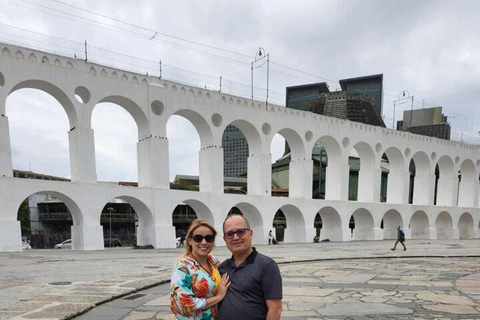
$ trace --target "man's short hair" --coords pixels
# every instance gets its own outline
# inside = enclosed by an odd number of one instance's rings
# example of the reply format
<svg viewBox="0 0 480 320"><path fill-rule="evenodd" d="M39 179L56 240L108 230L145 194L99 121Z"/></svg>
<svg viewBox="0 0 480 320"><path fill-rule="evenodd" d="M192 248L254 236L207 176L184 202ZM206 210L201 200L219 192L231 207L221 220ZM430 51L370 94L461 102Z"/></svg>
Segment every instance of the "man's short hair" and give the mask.
<svg viewBox="0 0 480 320"><path fill-rule="evenodd" d="M235 216L237 216L242 217L246 224L246 226L249 230L250 228L250 224L248 220L244 215L236 213L233 213L233 214L226 215L228 216L224 220L222 228L224 232L225 231L224 228L225 222L229 219Z"/></svg>

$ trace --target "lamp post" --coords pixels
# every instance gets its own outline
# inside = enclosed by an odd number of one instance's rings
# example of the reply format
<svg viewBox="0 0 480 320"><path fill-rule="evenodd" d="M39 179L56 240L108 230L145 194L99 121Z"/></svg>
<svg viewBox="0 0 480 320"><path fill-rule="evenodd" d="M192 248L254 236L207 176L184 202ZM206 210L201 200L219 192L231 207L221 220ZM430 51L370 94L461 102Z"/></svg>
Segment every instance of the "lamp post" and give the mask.
<svg viewBox="0 0 480 320"><path fill-rule="evenodd" d="M413 96L410 96L409 92L406 90L402 90L399 95L398 98L398 100L394 100L393 117L392 129L395 129L395 111L396 105L398 102L402 103L406 102L404 101L411 98L412 100L411 110L410 125L411 126L413 110Z"/></svg>
<svg viewBox="0 0 480 320"><path fill-rule="evenodd" d="M109 217L109 246L111 249L112 232L112 213L114 210L114 208L110 207L106 209L109 211L110 214Z"/></svg>
<svg viewBox="0 0 480 320"><path fill-rule="evenodd" d="M267 69L266 90L266 105L268 105L269 85L269 54L265 54L265 49L261 47L257 50L256 56L255 54L255 59L251 64L251 89L252 101L254 98L254 79L253 81L254 73L254 64L263 59L266 58ZM259 67L263 66L263 64L259 66Z"/></svg>

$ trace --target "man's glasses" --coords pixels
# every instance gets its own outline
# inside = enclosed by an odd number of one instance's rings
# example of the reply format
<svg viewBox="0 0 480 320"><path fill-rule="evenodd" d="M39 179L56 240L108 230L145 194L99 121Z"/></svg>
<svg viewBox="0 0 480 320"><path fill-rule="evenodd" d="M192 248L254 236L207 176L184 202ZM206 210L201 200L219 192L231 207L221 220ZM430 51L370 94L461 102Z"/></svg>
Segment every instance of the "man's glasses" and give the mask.
<svg viewBox="0 0 480 320"><path fill-rule="evenodd" d="M249 229L250 228L240 228L242 229L238 229L235 231L231 231L224 233L225 238L229 239L233 239L235 234L240 238L244 236L246 236L245 235Z"/></svg>
<svg viewBox="0 0 480 320"><path fill-rule="evenodd" d="M208 235L204 236L199 234L192 236L192 239L197 243L201 243L205 238L206 242L210 243L214 242L215 238L215 236L213 235Z"/></svg>

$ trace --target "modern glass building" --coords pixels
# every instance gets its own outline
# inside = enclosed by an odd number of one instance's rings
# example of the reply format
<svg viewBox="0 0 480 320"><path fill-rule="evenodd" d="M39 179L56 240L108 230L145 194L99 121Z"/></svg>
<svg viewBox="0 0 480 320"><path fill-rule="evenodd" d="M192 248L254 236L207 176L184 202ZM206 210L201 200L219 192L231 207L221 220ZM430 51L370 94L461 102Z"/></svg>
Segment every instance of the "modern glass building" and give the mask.
<svg viewBox="0 0 480 320"><path fill-rule="evenodd" d="M339 82L343 91L344 91L348 94L356 94L371 95L373 98L373 107L379 116L382 117L383 111L383 74L379 74L375 75L372 75L354 78L340 80Z"/></svg>
<svg viewBox="0 0 480 320"><path fill-rule="evenodd" d="M243 134L237 127L229 125L226 128L223 134L222 141L222 145L224 152L224 177L237 177L243 175L247 173L247 163L249 150L248 143Z"/></svg>

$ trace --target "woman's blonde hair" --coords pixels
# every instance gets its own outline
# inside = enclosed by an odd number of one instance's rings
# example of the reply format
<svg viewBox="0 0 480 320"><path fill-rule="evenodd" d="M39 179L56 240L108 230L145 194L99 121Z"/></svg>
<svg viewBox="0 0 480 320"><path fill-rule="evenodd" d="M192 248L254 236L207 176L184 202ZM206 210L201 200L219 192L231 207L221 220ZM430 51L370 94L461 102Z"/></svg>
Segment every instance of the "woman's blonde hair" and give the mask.
<svg viewBox="0 0 480 320"><path fill-rule="evenodd" d="M189 242L189 241L193 236L194 231L199 227L204 226L208 228L212 231L213 235L216 236L217 232L211 223L206 220L200 219L195 219L191 224L189 228L186 236L185 245L185 249L184 254L187 255L191 253L192 251L192 247Z"/></svg>

